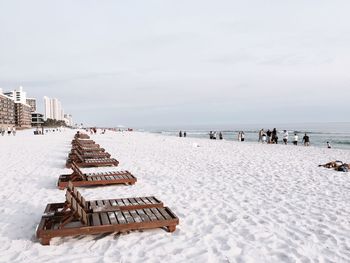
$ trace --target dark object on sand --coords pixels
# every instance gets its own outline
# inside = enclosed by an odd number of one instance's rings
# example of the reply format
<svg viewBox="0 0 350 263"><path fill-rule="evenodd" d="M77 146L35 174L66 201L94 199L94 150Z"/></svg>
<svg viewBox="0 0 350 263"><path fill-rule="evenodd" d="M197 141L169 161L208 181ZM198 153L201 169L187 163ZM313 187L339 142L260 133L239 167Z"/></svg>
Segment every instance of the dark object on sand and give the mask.
<svg viewBox="0 0 350 263"><path fill-rule="evenodd" d="M332 168L337 171L348 172L350 167L349 164L345 163L341 162L343 161L335 160L337 161L333 161L322 165L318 165L319 167Z"/></svg>

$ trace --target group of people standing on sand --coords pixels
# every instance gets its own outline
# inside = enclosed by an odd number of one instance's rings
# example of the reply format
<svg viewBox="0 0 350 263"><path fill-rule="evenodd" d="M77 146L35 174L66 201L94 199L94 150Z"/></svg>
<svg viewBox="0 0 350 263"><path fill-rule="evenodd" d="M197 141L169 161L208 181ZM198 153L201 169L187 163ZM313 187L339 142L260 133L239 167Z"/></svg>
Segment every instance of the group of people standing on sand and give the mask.
<svg viewBox="0 0 350 263"><path fill-rule="evenodd" d="M214 131L210 131L209 134L209 139L216 140L216 139L223 140L223 135L221 131L220 132Z"/></svg>
<svg viewBox="0 0 350 263"><path fill-rule="evenodd" d="M186 131L182 132L181 130L179 133L179 137L186 137L187 135Z"/></svg>
<svg viewBox="0 0 350 263"><path fill-rule="evenodd" d="M6 132L8 135L8 136L12 134L14 137L16 134L16 128L14 127L11 128L9 125L7 128L7 131L5 128L1 127L0 128L0 132L2 136L4 136Z"/></svg>
<svg viewBox="0 0 350 263"><path fill-rule="evenodd" d="M241 142L245 141L245 133L243 131L239 131L238 134L238 141L242 141Z"/></svg>
<svg viewBox="0 0 350 263"><path fill-rule="evenodd" d="M272 131L269 129L265 132L264 128L260 130L258 136L259 134L258 142L272 144L278 144L279 141L278 132L276 128L272 129ZM282 140L285 145L287 145L289 140L289 132L285 129L282 134ZM302 144L303 142L304 146L309 146L310 144L310 139L306 132L302 139ZM293 140L294 141L292 141L294 145L298 145L299 139L298 133L294 133Z"/></svg>
<svg viewBox="0 0 350 263"><path fill-rule="evenodd" d="M96 127L92 127L94 128L85 129L86 132L90 132L91 135L97 134L98 130ZM106 129L101 129L101 134L105 134L106 133Z"/></svg>

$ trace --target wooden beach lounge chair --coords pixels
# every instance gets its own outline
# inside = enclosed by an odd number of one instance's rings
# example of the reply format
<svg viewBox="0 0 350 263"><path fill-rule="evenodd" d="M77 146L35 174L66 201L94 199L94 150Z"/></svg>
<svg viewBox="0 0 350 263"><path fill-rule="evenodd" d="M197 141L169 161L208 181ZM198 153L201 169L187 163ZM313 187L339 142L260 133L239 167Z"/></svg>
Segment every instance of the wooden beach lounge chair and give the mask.
<svg viewBox="0 0 350 263"><path fill-rule="evenodd" d="M74 138L79 139L77 138L82 139L90 139L90 136L86 134L78 132L77 132L74 137Z"/></svg>
<svg viewBox="0 0 350 263"><path fill-rule="evenodd" d="M89 148L100 148L100 145L95 143L94 144L90 143L91 144L84 144L83 142L83 144L79 142L75 142L73 143L72 141L72 147L76 147L78 146L82 148L82 147Z"/></svg>
<svg viewBox="0 0 350 263"><path fill-rule="evenodd" d="M170 232L174 232L179 221L175 214L167 207L146 208L135 209L135 207L126 207L123 209L116 209L112 211L90 212L86 212L84 208L79 201L80 200L67 190L65 203L58 203L48 204L42 217L37 229L36 234L42 245L49 245L52 238L57 237L61 237L81 235L109 233L146 229L159 228L165 228Z"/></svg>
<svg viewBox="0 0 350 263"><path fill-rule="evenodd" d="M77 159L76 158L75 162L78 167L94 167L113 166L118 166L119 162L116 159L112 158L99 158L89 159L85 159L77 152L76 151L76 155ZM66 163L66 167L69 168L71 168L72 160L68 159Z"/></svg>
<svg viewBox="0 0 350 263"><path fill-rule="evenodd" d="M84 146L76 145L71 148L73 149L79 149L79 150L84 152L86 153L90 153L90 152L92 153L105 152L105 149L104 148L100 148L98 145L98 147L94 146L90 147L92 146Z"/></svg>
<svg viewBox="0 0 350 263"><path fill-rule="evenodd" d="M72 141L72 145L77 144L84 146L87 145L99 145L95 143L95 141L87 139L73 139Z"/></svg>
<svg viewBox="0 0 350 263"><path fill-rule="evenodd" d="M67 175L60 175L58 182L58 188L62 190L68 186L69 181L71 181L73 186L80 187L96 186L101 185L124 184L128 184L132 185L136 183L137 179L130 172L126 171L105 172L97 173L92 173L84 174L74 162L72 162L71 167L74 173Z"/></svg>
<svg viewBox="0 0 350 263"><path fill-rule="evenodd" d="M109 158L112 156L109 153L105 152L86 152L78 148L74 148L76 149L72 149L71 153L69 154L69 158L73 158L72 159L76 158L76 152L78 152L84 159L99 158Z"/></svg>

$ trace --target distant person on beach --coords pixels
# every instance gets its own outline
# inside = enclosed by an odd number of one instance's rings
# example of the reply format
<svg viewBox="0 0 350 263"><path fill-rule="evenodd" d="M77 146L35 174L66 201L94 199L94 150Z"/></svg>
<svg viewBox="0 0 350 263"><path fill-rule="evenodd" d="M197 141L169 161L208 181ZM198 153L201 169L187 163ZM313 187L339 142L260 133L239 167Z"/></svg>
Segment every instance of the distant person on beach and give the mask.
<svg viewBox="0 0 350 263"><path fill-rule="evenodd" d="M295 132L294 137L293 144L296 145L298 144L298 136Z"/></svg>
<svg viewBox="0 0 350 263"><path fill-rule="evenodd" d="M16 134L16 128L14 127L12 127L12 133L14 137Z"/></svg>
<svg viewBox="0 0 350 263"><path fill-rule="evenodd" d="M275 127L272 132L272 143L276 143L277 144L276 138L277 136L277 131Z"/></svg>
<svg viewBox="0 0 350 263"><path fill-rule="evenodd" d="M267 143L269 143L270 145L271 141L271 137L272 133L269 128L266 133L267 135Z"/></svg>
<svg viewBox="0 0 350 263"><path fill-rule="evenodd" d="M286 146L288 142L288 139L289 135L287 130L284 130L283 137L283 141Z"/></svg>
<svg viewBox="0 0 350 263"><path fill-rule="evenodd" d="M214 132L210 131L209 136L210 139L213 139L213 133Z"/></svg>
<svg viewBox="0 0 350 263"><path fill-rule="evenodd" d="M302 141L304 144L304 146L309 146L310 144L310 140L309 136L305 133L305 134Z"/></svg>
<svg viewBox="0 0 350 263"><path fill-rule="evenodd" d="M267 136L264 132L262 135L262 142L263 144L267 142Z"/></svg>
<svg viewBox="0 0 350 263"><path fill-rule="evenodd" d="M261 129L259 132L258 137L259 135L258 142L262 142L263 141L262 138L264 133L264 129Z"/></svg>
<svg viewBox="0 0 350 263"><path fill-rule="evenodd" d="M5 129L3 128L1 128L1 135L4 136L5 134Z"/></svg>
<svg viewBox="0 0 350 263"><path fill-rule="evenodd" d="M241 132L239 130L238 135L238 140L240 143L241 139Z"/></svg>
<svg viewBox="0 0 350 263"><path fill-rule="evenodd" d="M327 148L330 149L332 148L330 143L327 141Z"/></svg>
<svg viewBox="0 0 350 263"><path fill-rule="evenodd" d="M8 136L11 135L11 129L9 125L7 129Z"/></svg>
<svg viewBox="0 0 350 263"><path fill-rule="evenodd" d="M219 139L222 140L223 140L223 136L222 132L219 132Z"/></svg>
<svg viewBox="0 0 350 263"><path fill-rule="evenodd" d="M213 134L213 139L216 140L217 138L217 134L216 130Z"/></svg>
<svg viewBox="0 0 350 263"><path fill-rule="evenodd" d="M242 142L245 141L245 135L243 131L241 131L241 140Z"/></svg>
<svg viewBox="0 0 350 263"><path fill-rule="evenodd" d="M182 131L179 132L179 137L182 137Z"/></svg>
<svg viewBox="0 0 350 263"><path fill-rule="evenodd" d="M184 131L183 136L186 137L187 135L186 131Z"/></svg>

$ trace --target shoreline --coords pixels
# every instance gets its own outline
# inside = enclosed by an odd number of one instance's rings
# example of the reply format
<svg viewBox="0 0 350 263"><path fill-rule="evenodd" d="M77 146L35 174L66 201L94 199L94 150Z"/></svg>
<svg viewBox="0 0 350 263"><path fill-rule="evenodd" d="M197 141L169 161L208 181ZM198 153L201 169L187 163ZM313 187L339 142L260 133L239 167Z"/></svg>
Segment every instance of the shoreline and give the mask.
<svg viewBox="0 0 350 263"><path fill-rule="evenodd" d="M333 149L339 149L350 150L350 133L329 133L311 132L307 132L311 139L311 143L309 147L311 146L319 148L327 148L326 142L329 141L331 144ZM209 131L197 130L186 130L187 134L187 138L205 139L209 140ZM240 143L250 143L263 144L258 141L258 131L245 131L246 139L245 141ZM237 136L239 131L234 131L223 131L224 140L234 142L234 141L238 142ZM178 137L178 131L173 130L171 131L142 131L152 134L160 134L165 136ZM301 143L302 135L306 132L298 132L299 137L298 146L306 147ZM290 132L289 135L288 145L292 145L294 146L292 141L294 134ZM278 144L284 144L282 140L283 133L279 133L280 140Z"/></svg>

